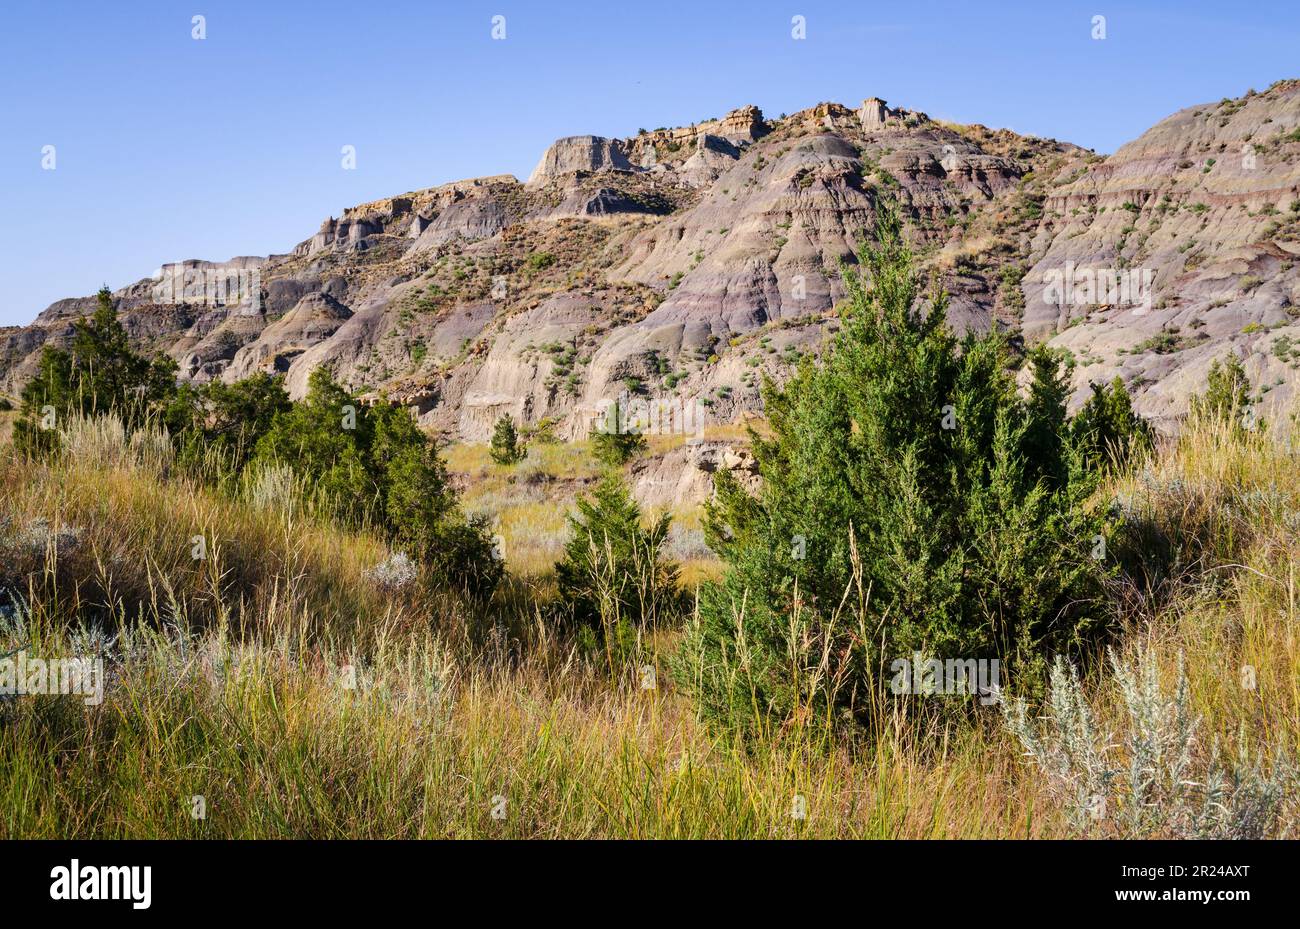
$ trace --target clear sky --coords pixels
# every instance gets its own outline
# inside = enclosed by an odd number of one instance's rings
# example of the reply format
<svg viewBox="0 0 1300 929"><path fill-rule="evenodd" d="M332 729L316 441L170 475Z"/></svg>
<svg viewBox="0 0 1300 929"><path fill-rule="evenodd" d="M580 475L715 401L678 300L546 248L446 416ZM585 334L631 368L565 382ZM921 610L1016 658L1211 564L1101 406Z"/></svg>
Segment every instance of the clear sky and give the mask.
<svg viewBox="0 0 1300 929"><path fill-rule="evenodd" d="M1300 1L1234 3L1199 0L879 3L868 0L585 2L498 0L487 2L132 0L88 2L5 0L0 8L0 268L3 272L0 324L25 323L53 300L134 282L167 261L284 252L348 205L462 178L504 172L525 178L552 139L577 134L628 136L640 129L689 124L753 102L771 116L830 100L852 105L871 95L942 118L1067 140L1108 153L1178 108L1242 93L1300 73ZM344 145L356 146L356 170L341 167ZM492 38L492 16L505 16L505 40ZM192 38L196 13L206 17L206 39ZM806 39L792 38L794 16L805 17ZM54 146L55 170L42 169L44 146ZM1096 15L1105 16L1105 40L1092 38Z"/></svg>

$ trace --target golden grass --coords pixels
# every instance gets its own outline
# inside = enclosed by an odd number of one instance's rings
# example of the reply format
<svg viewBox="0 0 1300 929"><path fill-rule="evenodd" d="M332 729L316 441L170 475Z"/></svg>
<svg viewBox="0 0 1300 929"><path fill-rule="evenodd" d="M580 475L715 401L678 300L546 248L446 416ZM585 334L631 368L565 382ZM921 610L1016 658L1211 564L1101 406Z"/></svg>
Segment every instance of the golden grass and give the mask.
<svg viewBox="0 0 1300 929"><path fill-rule="evenodd" d="M458 670L432 638L405 641L358 668L356 689L345 688L347 655L308 647L238 645L214 633L180 656L176 642L139 635L144 642L123 665L114 696L98 709L37 697L0 736L0 834L7 836L187 837L703 837L967 837L1044 834L1037 784L1022 773L1011 750L990 753L978 732L955 732L936 750L921 751L912 729L901 726L880 738L867 755L800 744L795 738L747 753L711 738L669 687L642 688L640 674L615 683L581 661L536 661L508 671L479 666ZM204 797L206 820L190 816L195 796Z"/></svg>
<svg viewBox="0 0 1300 929"><path fill-rule="evenodd" d="M1203 424L1192 428L1129 476L1115 482L1114 490L1123 498L1169 512L1203 506L1221 515L1214 534L1221 548L1219 563L1207 565L1205 575L1154 621L1141 622L1129 630L1128 645L1149 644L1166 657L1166 668L1172 672L1173 656L1184 653L1195 707L1205 721L1206 735L1232 746L1243 732L1269 756L1294 755L1300 744L1300 475L1300 458L1274 435L1244 433L1229 426Z"/></svg>
<svg viewBox="0 0 1300 929"><path fill-rule="evenodd" d="M1058 837L1069 835L1062 811L992 709L964 721L910 718L903 703L883 710L869 739L822 744L798 728L742 750L700 724L665 670L679 635L669 629L647 637L625 671L615 674L555 636L538 614L507 617L532 628L514 642L471 643L454 608L379 591L365 574L387 551L375 537L268 512L179 480L129 457L90 455L48 467L11 463L0 472L6 583L24 588L33 601L26 630L0 630L0 654L23 643L50 656L71 651L68 627L110 615L128 631L109 653L114 671L106 701L96 708L69 697L27 697L0 704L0 835L7 837L772 837L871 838ZM1236 501L1235 566L1214 565L1157 616L1128 616L1120 648L1155 647L1166 670L1185 654L1195 708L1205 719L1202 752L1243 732L1271 757L1294 752L1300 730L1300 646L1297 642L1296 563L1300 545L1290 516L1300 509L1300 474L1295 456L1267 442L1201 429L1107 489L1157 509L1175 506L1190 493ZM521 503L500 513L512 536L554 532L560 519L549 503ZM67 551L51 540L38 552L23 531L34 520L78 530ZM201 532L217 540L209 562L194 564L189 540ZM1103 728L1116 720L1116 708L1099 696L1095 707ZM452 449L453 469L473 464L478 451ZM1255 668L1255 689L1240 686L1243 664ZM205 797L207 819L191 817L194 796ZM556 450L558 468L573 452ZM1267 490L1267 505L1247 502Z"/></svg>
<svg viewBox="0 0 1300 929"><path fill-rule="evenodd" d="M444 451L448 469L464 489L460 500L467 513L486 515L501 541L509 571L528 581L546 585L570 535L567 519L580 495L592 488L603 469L593 458L587 442L569 443L533 443L524 462L505 467L491 462L488 445L463 443L450 446ZM689 588L720 575L721 565L715 557L686 558L682 563L682 580ZM698 505L684 504L670 510L675 523L685 529L699 529L701 511ZM663 454L683 444L683 437L651 436L647 454Z"/></svg>
<svg viewBox="0 0 1300 929"><path fill-rule="evenodd" d="M165 610L173 620L203 626L233 616L259 624L267 616L307 615L313 632L365 641L368 621L385 616L406 625L428 624L433 606L378 590L364 575L390 555L386 545L369 533L343 530L325 521L254 506L168 473L168 461L145 431L133 442L131 451L115 454L93 446L95 436L80 435L68 443L76 450L51 467L10 459L0 464L0 507L10 532L3 542L3 584L28 599L33 612L63 619L124 610L130 616ZM32 525L47 527L48 543L28 538ZM111 444L112 432L98 437Z"/></svg>

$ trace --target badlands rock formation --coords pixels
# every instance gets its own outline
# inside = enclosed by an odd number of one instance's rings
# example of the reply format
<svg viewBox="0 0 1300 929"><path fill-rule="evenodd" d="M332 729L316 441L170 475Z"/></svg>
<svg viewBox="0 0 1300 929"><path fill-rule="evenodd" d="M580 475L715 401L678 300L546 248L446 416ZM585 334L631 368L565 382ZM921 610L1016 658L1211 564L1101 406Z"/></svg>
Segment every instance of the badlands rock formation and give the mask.
<svg viewBox="0 0 1300 929"><path fill-rule="evenodd" d="M581 172L612 170L630 171L632 166L625 153L621 142L593 136L577 136L558 140L546 152L528 180L529 186L542 186L554 179Z"/></svg>
<svg viewBox="0 0 1300 929"><path fill-rule="evenodd" d="M1024 333L1067 347L1083 362L1077 378L1107 379L1118 375L1138 390L1143 412L1166 421L1185 409L1188 394L1200 389L1211 361L1231 351L1244 360L1253 384L1272 406L1293 396L1296 360L1290 358L1289 344L1300 336L1300 131L1300 87L1290 81L1265 93L1182 110L1079 176L1059 176L1044 204L1044 221L1035 236L1032 267L1025 280ZM1114 269L1136 284L1144 273L1151 279L1149 299L1138 306L1109 300L1101 293L1081 307L1048 290L1069 264L1076 270L1072 277L1086 284L1092 269Z"/></svg>
<svg viewBox="0 0 1300 929"><path fill-rule="evenodd" d="M830 102L772 120L752 106L688 127L643 131L629 140L584 136L559 140L545 152L526 184L506 175L456 182L352 207L283 255L173 265L114 294L125 326L140 346L169 353L190 380L237 379L259 370L283 372L292 394L302 394L311 369L324 364L352 388L413 407L424 424L454 437L483 441L502 412L529 424L551 419L563 435L583 436L602 403L619 396L703 405L710 422L724 423L758 407L761 374L781 377L836 330L842 273L885 200L898 203L923 266L951 294L950 320L960 328L1002 326L1023 342L1047 340L1072 352L1076 403L1092 382L1121 376L1136 393L1138 409L1172 426L1214 358L1237 353L1266 404L1289 401L1300 359L1300 82L1285 80L1260 93L1180 111L1107 158L1065 143L974 126L950 125L871 97L853 108ZM64 344L92 298L59 300L28 325L0 332L0 386L13 395L35 368L43 344ZM705 454L695 470L724 466ZM227 276L234 288L203 286Z"/></svg>

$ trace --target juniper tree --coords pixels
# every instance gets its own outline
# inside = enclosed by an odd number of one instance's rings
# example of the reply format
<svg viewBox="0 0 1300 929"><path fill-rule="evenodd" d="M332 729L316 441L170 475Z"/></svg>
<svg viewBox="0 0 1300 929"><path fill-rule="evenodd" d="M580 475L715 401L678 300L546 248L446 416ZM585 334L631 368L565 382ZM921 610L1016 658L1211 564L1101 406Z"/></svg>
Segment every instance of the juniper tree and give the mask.
<svg viewBox="0 0 1300 929"><path fill-rule="evenodd" d="M763 486L752 496L724 471L715 480L716 499L706 507L705 535L726 564L722 581L706 586L675 666L679 682L695 696L704 714L745 732L803 717L863 719L887 661L919 651L950 658L1000 658L1022 679L1037 673L1039 657L1085 637L1096 622L1099 565L1090 557L1102 520L1084 508L1092 483L1061 438L1066 411L1053 356L1037 355L1039 389L1023 400L1015 388L1008 345L998 330L956 338L947 326L942 292L921 302L912 259L894 212L885 210L879 221L876 246L860 251L861 275L844 270L849 297L841 329L820 364L806 358L783 388L766 381L763 390L768 426L750 435Z"/></svg>
<svg viewBox="0 0 1300 929"><path fill-rule="evenodd" d="M626 413L617 402L609 407L603 420L591 437L593 455L600 462L610 467L618 467L623 465L645 451L647 444L645 437L628 422Z"/></svg>
<svg viewBox="0 0 1300 929"><path fill-rule="evenodd" d="M1122 379L1118 376L1108 385L1091 384L1092 394L1069 423L1069 437L1080 457L1089 468L1122 468L1134 454L1151 447L1154 433L1149 423L1134 411L1130 395Z"/></svg>
<svg viewBox="0 0 1300 929"><path fill-rule="evenodd" d="M257 443L254 461L262 465L275 461L290 465L307 480L333 516L349 521L360 522L378 512L383 502L382 490L367 467L367 454L373 441L374 417L363 415L360 404L344 387L335 382L325 367L318 367L309 375L306 396L274 419L272 425Z"/></svg>
<svg viewBox="0 0 1300 929"><path fill-rule="evenodd" d="M496 422L490 446L490 456L495 463L502 465L512 465L523 459L525 453L519 446L518 436L512 420L508 415L502 415Z"/></svg>
<svg viewBox="0 0 1300 929"><path fill-rule="evenodd" d="M422 432L406 409L382 404L366 411L373 424L372 440L367 456L368 469L379 489L382 523L396 543L431 567L435 577L473 597L484 598L492 593L505 571L489 533L485 516L464 517L445 465L431 440Z"/></svg>
<svg viewBox="0 0 1300 929"><path fill-rule="evenodd" d="M367 409L322 366L310 374L307 396L277 415L257 444L253 461L255 465L287 464L306 479L330 515L347 523L369 523L432 568L439 579L478 597L489 595L503 572L482 519L465 519L443 464L432 443L403 408L382 404Z"/></svg>
<svg viewBox="0 0 1300 929"><path fill-rule="evenodd" d="M1069 363L1063 353L1039 344L1028 353L1031 375L1025 406L1026 418L1022 448L1028 467L1042 477L1053 490L1066 485L1070 460L1063 447L1068 440L1068 430L1063 428L1069 395L1068 380Z"/></svg>
<svg viewBox="0 0 1300 929"><path fill-rule="evenodd" d="M666 513L643 525L643 514L619 473L606 473L590 497L580 497L568 521L572 535L556 571L561 602L578 624L605 634L652 624L667 616L676 595L677 568L661 556L671 522L671 515Z"/></svg>
<svg viewBox="0 0 1300 929"><path fill-rule="evenodd" d="M134 350L117 314L110 291L105 287L98 292L96 309L90 317L74 321L72 340L66 349L47 345L43 350L37 372L21 392L20 415L15 425L14 443L21 452L34 453L52 448L54 432L46 427L48 413L56 419L71 413L90 415L114 412L130 429L151 415L164 419L164 425L176 425L165 420L176 392L176 362L161 355L152 359Z"/></svg>
<svg viewBox="0 0 1300 929"><path fill-rule="evenodd" d="M277 416L290 412L292 404L285 388L283 375L258 372L231 385L217 379L199 387L188 383L179 385L165 415L171 424L178 462L199 478L236 481L252 456L261 437L269 431Z"/></svg>
<svg viewBox="0 0 1300 929"><path fill-rule="evenodd" d="M1241 363L1235 355L1229 355L1222 363L1216 358L1208 371L1206 393L1192 397L1190 407L1191 417L1222 422L1233 422L1239 427L1245 427L1251 418L1253 401L1250 392L1250 382Z"/></svg>

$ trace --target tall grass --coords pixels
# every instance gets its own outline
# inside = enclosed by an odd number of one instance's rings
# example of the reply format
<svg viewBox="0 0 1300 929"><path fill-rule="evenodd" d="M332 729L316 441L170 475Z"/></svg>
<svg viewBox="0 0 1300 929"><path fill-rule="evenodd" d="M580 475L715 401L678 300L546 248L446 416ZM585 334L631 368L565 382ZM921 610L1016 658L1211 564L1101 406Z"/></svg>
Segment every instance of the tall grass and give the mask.
<svg viewBox="0 0 1300 929"><path fill-rule="evenodd" d="M33 698L9 710L0 739L0 832L13 836L616 837L873 837L1038 834L1043 823L1033 821L1036 785L1019 777L1011 752L988 753L977 733L956 734L931 763L921 764L913 735L903 729L876 744L868 758L802 744L794 737L748 754L712 740L671 692L630 679L616 683L579 661L530 660L515 668L458 665L431 636L386 635L373 658L346 670L355 659L349 652L311 646L298 629L267 645L237 644L217 630L191 640L140 629L116 642L114 694L101 708L87 708L61 697ZM193 819L194 797L203 797L206 819Z"/></svg>
<svg viewBox="0 0 1300 929"><path fill-rule="evenodd" d="M68 696L0 698L0 836L127 837L1052 837L1078 834L1069 804L990 708L959 719L902 702L882 704L868 737L849 742L816 726L795 726L741 747L701 725L665 670L680 636L670 629L646 637L633 663L612 669L551 630L536 602L506 593L480 632L462 604L432 596L420 583L386 583L380 567L395 555L365 531L344 531L284 501L293 477L267 474L239 492L216 492L178 473L155 437L135 438L105 424L85 425L52 463L9 462L0 467L0 564L6 598L0 655L23 645L34 655L98 654L110 669L106 699L97 707ZM1214 526L1158 584L1117 598L1120 662L1147 655L1156 680L1173 693L1183 655L1187 711L1202 720L1189 747L1193 770L1244 739L1263 765L1294 759L1300 727L1300 658L1296 606L1300 472L1295 455L1267 439L1199 426L1106 489L1143 520L1150 544L1185 545L1187 520ZM1113 673L1098 662L1078 691L1100 729L1121 730L1126 710ZM1270 834L1297 834L1294 806ZM193 538L202 535L207 557L193 558ZM1115 819L1115 834L1141 834Z"/></svg>

